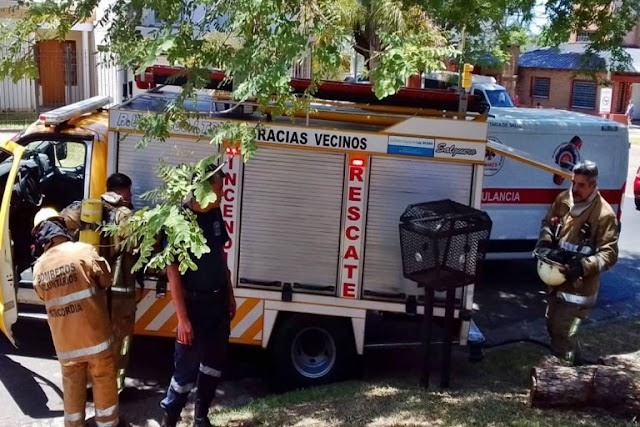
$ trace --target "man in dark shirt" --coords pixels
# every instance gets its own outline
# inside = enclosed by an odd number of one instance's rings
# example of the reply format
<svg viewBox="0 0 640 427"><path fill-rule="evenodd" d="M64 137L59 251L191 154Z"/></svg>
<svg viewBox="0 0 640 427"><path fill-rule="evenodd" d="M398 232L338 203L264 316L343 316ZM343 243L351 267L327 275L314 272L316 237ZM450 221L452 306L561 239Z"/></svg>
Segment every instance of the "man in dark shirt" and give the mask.
<svg viewBox="0 0 640 427"><path fill-rule="evenodd" d="M165 413L163 425L169 427L176 426L190 391L197 386L194 427L210 427L208 412L221 376L226 357L231 320L235 314L235 301L225 254L223 250L224 245L229 239L223 220L220 205L223 185L224 173L218 171L208 179L217 197L216 201L204 207L199 205L193 196L183 206L195 214L198 223L202 230L210 250L199 259L192 259L198 268L180 275L177 263L167 266L167 273L172 299L178 320L175 350L175 371L166 394L160 405Z"/></svg>

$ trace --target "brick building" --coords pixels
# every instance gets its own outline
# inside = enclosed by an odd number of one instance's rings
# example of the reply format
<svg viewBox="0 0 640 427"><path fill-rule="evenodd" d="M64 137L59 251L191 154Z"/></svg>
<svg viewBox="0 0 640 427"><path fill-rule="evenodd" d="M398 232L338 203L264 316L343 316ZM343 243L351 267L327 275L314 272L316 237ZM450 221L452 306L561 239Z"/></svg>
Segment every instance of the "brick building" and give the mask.
<svg viewBox="0 0 640 427"><path fill-rule="evenodd" d="M597 74L600 81L607 78L606 68L610 57L607 53L601 53L585 62L586 44L581 42L562 44L556 48L540 48L523 53L519 58L518 79L518 91L520 107L536 107L539 103L540 107L572 110L592 114L598 114L599 100L599 89L598 84L591 75L579 70L586 70ZM623 115L630 98L640 102L640 48L628 47L624 49L631 56L631 62L624 71L612 72L610 77L613 90L612 106L611 113Z"/></svg>
<svg viewBox="0 0 640 427"><path fill-rule="evenodd" d="M610 60L610 53L601 53L585 62L585 54L590 34L597 28L593 27L571 34L567 43L562 44L556 48L541 48L524 52L518 60L517 91L520 105L524 107L542 107L572 110L592 114L598 114L600 89L593 77L597 75L600 82L609 78L612 90L611 110L612 118L625 122L624 113L629 100L633 100L636 104L640 104L640 22L626 35L622 45L632 61L622 70L612 70L608 76L607 71ZM580 70L587 70L591 73L585 73Z"/></svg>

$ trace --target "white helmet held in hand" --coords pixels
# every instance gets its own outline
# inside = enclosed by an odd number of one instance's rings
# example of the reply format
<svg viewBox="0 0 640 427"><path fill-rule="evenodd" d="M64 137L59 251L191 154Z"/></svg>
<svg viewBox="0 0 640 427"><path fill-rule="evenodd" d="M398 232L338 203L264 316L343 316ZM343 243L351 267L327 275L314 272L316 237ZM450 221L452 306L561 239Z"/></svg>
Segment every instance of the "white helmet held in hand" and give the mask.
<svg viewBox="0 0 640 427"><path fill-rule="evenodd" d="M550 260L545 257L538 257L537 266L537 271L540 278L546 285L551 286L558 286L566 282L565 276L563 272L564 266L558 262Z"/></svg>
<svg viewBox="0 0 640 427"><path fill-rule="evenodd" d="M537 271L540 278L547 286L557 286L561 285L567 281L564 272L566 268L566 264L577 254L573 252L558 249L535 252L537 259Z"/></svg>

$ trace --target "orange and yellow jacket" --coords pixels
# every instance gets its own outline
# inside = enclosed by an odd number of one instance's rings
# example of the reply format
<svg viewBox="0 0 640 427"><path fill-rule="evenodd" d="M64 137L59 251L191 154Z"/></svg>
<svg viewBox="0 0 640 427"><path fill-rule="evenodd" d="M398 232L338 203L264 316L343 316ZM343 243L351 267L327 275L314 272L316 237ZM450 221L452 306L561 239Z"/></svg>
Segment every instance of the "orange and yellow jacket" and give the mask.
<svg viewBox="0 0 640 427"><path fill-rule="evenodd" d="M34 267L34 288L39 297L44 301L54 344L59 361L82 361L103 353L109 350L112 342L112 332L107 307L105 289L111 286L110 268L104 258L100 257L93 246L82 242L67 241L50 248L39 258Z"/></svg>

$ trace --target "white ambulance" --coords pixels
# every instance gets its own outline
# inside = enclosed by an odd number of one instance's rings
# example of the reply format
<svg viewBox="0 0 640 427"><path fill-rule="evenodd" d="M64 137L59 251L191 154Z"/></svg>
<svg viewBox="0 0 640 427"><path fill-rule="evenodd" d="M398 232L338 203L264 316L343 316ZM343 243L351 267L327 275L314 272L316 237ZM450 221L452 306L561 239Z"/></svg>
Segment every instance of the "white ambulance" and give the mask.
<svg viewBox="0 0 640 427"><path fill-rule="evenodd" d="M626 126L595 116L573 112L550 109L500 108L489 111L488 141L506 145L512 148L525 151L540 161L552 163L569 170L580 160L593 160L599 165L599 190L620 217L627 176L629 152L628 130ZM493 223L490 251L493 258L505 258L528 257L538 237L541 220L559 192L570 187L571 181L554 174L510 159L489 149L486 153L481 207L491 216Z"/></svg>
<svg viewBox="0 0 640 427"><path fill-rule="evenodd" d="M294 385L310 385L337 379L349 373L356 355L371 347L403 344L397 334L381 338L372 322L398 316L417 322L423 313L423 291L403 276L398 225L400 216L409 204L448 199L476 208L481 207L488 125L485 116L330 102L315 105L315 111L295 119L273 119L258 133L259 149L256 156L246 163L240 156L224 154L227 175L221 207L231 239L227 248L238 307L231 329L231 342L268 348L277 377ZM62 207L74 200L100 197L108 175L119 171L133 178L136 208L146 204L138 196L159 184L155 168L160 159L173 164L200 159L219 149L224 153L234 148L211 146L204 135L213 127L231 118L215 113L226 108L227 99L202 97L188 107L203 115L186 130L175 127L166 143L154 142L144 149L135 149L142 136L135 126L146 112L163 112L177 94L151 90L107 111L100 109L110 100L95 98L49 112L12 141L0 143L0 183L4 189L0 210L1 267L0 328L12 339L11 327L17 319L18 304L41 304L32 289L30 232L33 216L40 206ZM165 281L150 276L138 294L135 331L139 335L174 337L177 319ZM457 290L455 308L457 343L467 344L473 301L473 284ZM511 158L522 158L522 153L490 142L491 150ZM571 174L553 165L526 160L550 172L569 179ZM257 123L258 119L249 106L242 121ZM444 316L442 300L434 307L435 316Z"/></svg>

